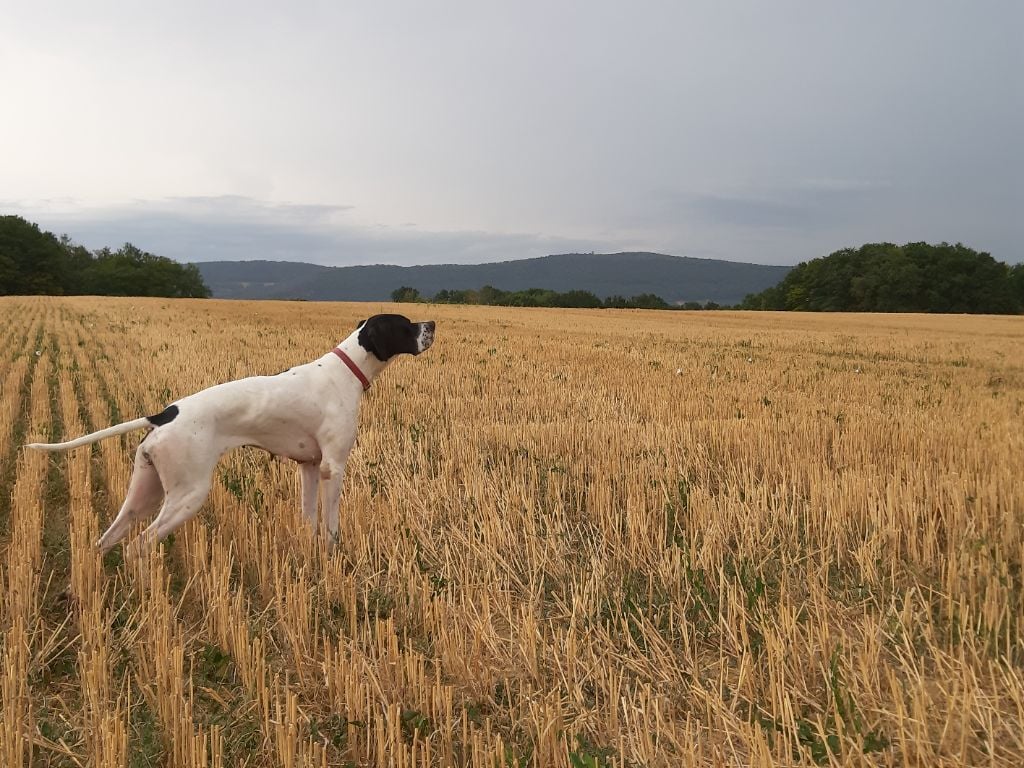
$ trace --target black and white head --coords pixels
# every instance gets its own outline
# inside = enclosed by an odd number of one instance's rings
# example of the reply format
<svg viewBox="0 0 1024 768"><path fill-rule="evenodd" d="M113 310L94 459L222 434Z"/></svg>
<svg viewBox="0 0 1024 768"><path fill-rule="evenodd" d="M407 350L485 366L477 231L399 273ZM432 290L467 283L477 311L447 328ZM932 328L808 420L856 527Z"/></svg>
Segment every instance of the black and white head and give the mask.
<svg viewBox="0 0 1024 768"><path fill-rule="evenodd" d="M358 343L383 363L398 355L403 354L418 355L430 347L434 339L435 321L414 323L402 315L394 314L377 314L358 324Z"/></svg>

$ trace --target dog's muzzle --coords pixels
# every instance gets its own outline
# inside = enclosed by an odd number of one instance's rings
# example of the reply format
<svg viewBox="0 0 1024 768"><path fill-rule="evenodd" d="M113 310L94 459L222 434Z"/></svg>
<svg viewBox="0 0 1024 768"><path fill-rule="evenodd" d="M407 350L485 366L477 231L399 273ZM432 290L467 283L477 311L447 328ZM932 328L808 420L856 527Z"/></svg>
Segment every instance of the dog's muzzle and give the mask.
<svg viewBox="0 0 1024 768"><path fill-rule="evenodd" d="M422 353L431 346L434 340L435 321L419 323L418 348L417 354Z"/></svg>

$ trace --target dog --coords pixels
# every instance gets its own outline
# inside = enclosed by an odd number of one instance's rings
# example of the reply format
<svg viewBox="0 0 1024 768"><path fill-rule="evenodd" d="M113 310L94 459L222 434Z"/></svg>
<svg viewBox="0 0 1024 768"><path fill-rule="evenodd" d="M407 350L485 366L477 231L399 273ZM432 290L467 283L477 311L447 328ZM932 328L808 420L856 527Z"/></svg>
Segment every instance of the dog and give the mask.
<svg viewBox="0 0 1024 768"><path fill-rule="evenodd" d="M25 446L35 450L64 451L144 428L149 430L138 447L127 496L116 518L95 545L104 554L121 541L134 521L146 519L160 506L158 514L136 542L140 545L165 538L197 513L210 492L213 472L223 453L240 446L255 446L299 463L303 514L315 531L318 520L318 495L331 539L337 536L341 489L346 463L356 438L358 412L362 394L393 359L402 354L419 355L433 345L435 322L413 323L402 315L379 314L359 323L355 331L321 358L272 376L254 376L213 386L169 404L161 413L116 425L66 442Z"/></svg>

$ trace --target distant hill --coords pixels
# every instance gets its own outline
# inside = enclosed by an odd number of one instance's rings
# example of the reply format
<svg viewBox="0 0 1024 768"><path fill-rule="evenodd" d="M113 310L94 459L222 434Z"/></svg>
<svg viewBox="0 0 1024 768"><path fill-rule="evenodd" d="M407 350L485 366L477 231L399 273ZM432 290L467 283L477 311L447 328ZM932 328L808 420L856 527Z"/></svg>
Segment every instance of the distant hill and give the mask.
<svg viewBox="0 0 1024 768"><path fill-rule="evenodd" d="M446 264L404 267L392 265L327 267L297 262L247 261L202 262L195 264L216 298L388 301L392 291L405 285L416 289L428 298L443 289L464 290L490 285L509 291L538 287L557 291L587 290L602 298L614 295L630 296L653 292L671 303L693 301L738 304L747 294L759 292L778 283L792 268L673 256L642 252L606 254L562 254L528 259L472 265Z"/></svg>

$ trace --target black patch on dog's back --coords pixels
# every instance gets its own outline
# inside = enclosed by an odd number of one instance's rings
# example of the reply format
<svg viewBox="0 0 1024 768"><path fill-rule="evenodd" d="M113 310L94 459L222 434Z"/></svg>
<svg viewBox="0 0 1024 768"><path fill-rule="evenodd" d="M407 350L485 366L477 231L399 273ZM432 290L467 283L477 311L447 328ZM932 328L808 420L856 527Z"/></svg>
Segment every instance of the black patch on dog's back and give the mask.
<svg viewBox="0 0 1024 768"><path fill-rule="evenodd" d="M178 406L172 404L159 413L146 418L153 426L161 426L171 422L176 418L179 413Z"/></svg>

